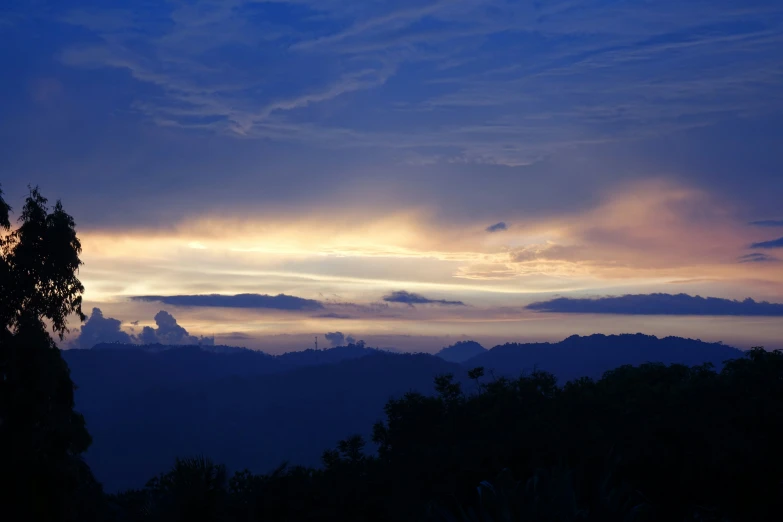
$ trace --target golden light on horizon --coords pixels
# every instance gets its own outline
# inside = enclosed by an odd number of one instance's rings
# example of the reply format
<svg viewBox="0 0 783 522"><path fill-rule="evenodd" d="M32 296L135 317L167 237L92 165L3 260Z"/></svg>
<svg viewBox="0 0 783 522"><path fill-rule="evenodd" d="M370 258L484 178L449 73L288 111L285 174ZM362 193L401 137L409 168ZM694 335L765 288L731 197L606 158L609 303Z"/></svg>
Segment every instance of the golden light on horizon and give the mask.
<svg viewBox="0 0 783 522"><path fill-rule="evenodd" d="M746 234L725 210L711 211L715 206L705 193L659 180L621 187L596 208L567 220L516 222L503 233L489 234L479 222L472 225L437 223L421 210L367 218L359 223L353 214L326 213L318 216L245 219L198 217L163 231L130 230L123 232L91 230L82 233L85 264L83 273L89 299L108 300L134 295L212 293L289 293L309 297L331 292L362 300L392 288L460 293L518 295L648 287L679 279L707 278L718 281L762 276L777 284L783 282L783 276L772 268L737 263L735 252L747 242ZM696 221L691 213L704 214Z"/></svg>

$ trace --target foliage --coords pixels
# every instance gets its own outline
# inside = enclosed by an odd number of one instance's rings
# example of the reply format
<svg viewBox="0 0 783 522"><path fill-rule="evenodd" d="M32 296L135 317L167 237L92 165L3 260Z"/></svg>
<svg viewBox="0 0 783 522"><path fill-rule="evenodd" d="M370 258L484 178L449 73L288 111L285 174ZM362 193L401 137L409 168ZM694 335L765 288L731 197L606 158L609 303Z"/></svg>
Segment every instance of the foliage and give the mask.
<svg viewBox="0 0 783 522"><path fill-rule="evenodd" d="M0 474L3 481L4 511L13 510L31 520L86 520L100 516L101 489L80 456L91 443L83 417L74 411L73 386L68 368L53 340L46 331L47 323L62 337L67 330L67 317L73 313L81 318L81 295L83 288L76 275L81 247L75 233L73 220L58 201L51 213L44 198L35 187L30 191L19 218L19 226L12 230L9 216L10 208L3 200L0 191L0 228L5 232L0 238L0 356L0 446L2 453Z"/></svg>
<svg viewBox="0 0 783 522"><path fill-rule="evenodd" d="M269 474L257 475L245 470L234 475L223 495L189 497L197 506L205 497L223 503L220 509L199 508L198 513L222 513L225 520L252 521L342 520L473 522L548 521L600 521L605 522L777 520L782 506L783 453L779 441L783 435L783 353L754 349L739 359L728 361L719 374L709 365L692 367L656 364L618 367L597 381L585 378L557 386L555 376L539 371L513 379L498 378L483 382L480 368L470 372L479 389L466 393L450 374L437 377L435 397L412 392L386 404L384 421L375 424L373 440L378 452L369 455L360 436L349 437L324 454L322 469L280 467ZM147 494L145 502L162 502L159 496Z"/></svg>
<svg viewBox="0 0 783 522"><path fill-rule="evenodd" d="M53 330L62 338L67 331L67 317L75 313L82 321L86 318L81 310L83 287L76 274L81 264L81 245L76 233L73 218L64 211L61 202L57 202L50 213L47 202L37 188L31 188L19 218L19 226L0 239L0 247L2 251L2 278L0 282L3 301L0 310L0 319L7 328L17 329L25 322L49 320ZM0 195L0 223L5 231L9 231L8 207Z"/></svg>
<svg viewBox="0 0 783 522"><path fill-rule="evenodd" d="M227 515L226 508L227 487L228 483L225 467L214 463L202 456L191 458L177 459L172 469L150 480L143 490L124 492L114 498L115 505L119 507L123 518L134 520L161 521L202 521L224 520Z"/></svg>

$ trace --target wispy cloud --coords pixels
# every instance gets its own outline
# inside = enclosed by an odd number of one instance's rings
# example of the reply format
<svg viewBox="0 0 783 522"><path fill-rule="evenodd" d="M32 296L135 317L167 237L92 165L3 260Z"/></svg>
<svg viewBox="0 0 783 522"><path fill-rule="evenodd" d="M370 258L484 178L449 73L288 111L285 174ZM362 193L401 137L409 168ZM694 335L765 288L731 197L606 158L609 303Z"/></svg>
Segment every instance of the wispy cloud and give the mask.
<svg viewBox="0 0 783 522"><path fill-rule="evenodd" d="M779 262L780 260L779 258L763 253L750 253L752 254L747 254L740 257L739 260L742 263L760 263Z"/></svg>
<svg viewBox="0 0 783 522"><path fill-rule="evenodd" d="M762 249L766 249L783 248L783 237L777 239L766 241L754 243L749 247L751 248Z"/></svg>
<svg viewBox="0 0 783 522"><path fill-rule="evenodd" d="M736 297L747 294L774 300L783 293L783 275L777 259L781 160L783 4L774 0L745 3L707 0L650 2L470 0L386 1L324 0L201 0L136 3L127 10L105 9L93 1L11 2L13 25L2 26L3 47L25 50L26 61L11 53L0 58L5 74L19 85L0 100L8 163L18 174L3 184L8 193L22 194L27 181L39 183L75 212L84 246L86 297L117 318L151 317L163 303L129 297L185 298L179 311L188 328L212 332L198 321L231 324L230 333L261 328L336 331L358 332L389 321L415 328L446 328L444 321L517 320L532 295L560 292L641 293L664 289L674 280L684 292ZM320 302L324 307L294 313L276 294ZM401 287L409 293L382 301Z"/></svg>
<svg viewBox="0 0 783 522"><path fill-rule="evenodd" d="M667 2L659 7L608 7L596 2L555 2L544 7L500 0L485 2L466 0L403 4L391 10L383 5L301 1L276 3L247 0L220 2L201 0L167 9L137 11L135 17L120 11L73 11L62 20L94 32L103 43L72 46L61 54L65 64L82 67L113 67L127 70L136 80L162 88L163 96L143 96L133 106L159 125L225 132L243 136L327 145L352 132L362 139L341 141L358 147L421 151L442 161L469 161L523 166L564 148L638 138L643 135L710 124L730 111L747 113L783 110L783 97L769 89L783 78L774 50L781 44L780 6L741 10L712 6L706 12L695 5ZM369 110L361 117L338 118L351 113L342 97L381 87L398 74L406 92L384 91L385 102L362 100ZM402 113L411 124L402 129L378 121L394 121ZM496 46L490 42L510 34L521 35ZM330 107L317 113L306 110L316 104ZM509 65L509 56L524 56L528 59Z"/></svg>
<svg viewBox="0 0 783 522"><path fill-rule="evenodd" d="M783 227L783 220L761 220L757 221L753 221L748 224L752 226L765 227Z"/></svg>
<svg viewBox="0 0 783 522"><path fill-rule="evenodd" d="M375 31L385 31L402 29L406 27L425 16L434 13L447 3L441 0L428 5L395 11L358 22L349 28L338 33L310 40L301 41L293 45L292 49L303 49L322 48L349 38Z"/></svg>

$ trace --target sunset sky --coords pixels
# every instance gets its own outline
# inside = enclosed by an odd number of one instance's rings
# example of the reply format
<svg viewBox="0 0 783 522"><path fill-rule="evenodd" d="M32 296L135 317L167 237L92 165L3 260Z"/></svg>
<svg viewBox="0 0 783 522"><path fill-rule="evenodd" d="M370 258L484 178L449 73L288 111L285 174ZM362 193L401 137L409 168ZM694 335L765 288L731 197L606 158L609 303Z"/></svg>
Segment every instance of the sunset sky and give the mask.
<svg viewBox="0 0 783 522"><path fill-rule="evenodd" d="M664 315L639 312L638 301L621 301L627 312L604 306L597 297L660 293L783 303L783 4L779 0L603 1L419 0L297 0L81 1L5 0L0 7L0 181L9 203L17 210L32 183L52 200L59 198L75 218L83 248L86 311L103 310L93 325L95 332L138 334L164 309L191 335L214 337L216 343L283 351L311 347L314 336L339 331L375 346L431 351L468 337L490 345L508 341L559 340L573 334L639 332L783 348L783 309L720 301L696 314L684 299L669 299ZM592 299L579 311L527 309L528 304L558 297ZM260 294L241 298L197 297L207 294Z"/></svg>

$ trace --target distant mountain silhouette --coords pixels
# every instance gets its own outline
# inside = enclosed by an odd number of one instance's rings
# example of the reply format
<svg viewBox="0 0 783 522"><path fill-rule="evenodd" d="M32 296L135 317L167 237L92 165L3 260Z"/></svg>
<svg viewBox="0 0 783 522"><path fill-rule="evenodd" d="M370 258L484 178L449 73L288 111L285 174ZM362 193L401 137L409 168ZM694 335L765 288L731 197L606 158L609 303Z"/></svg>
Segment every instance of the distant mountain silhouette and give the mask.
<svg viewBox="0 0 783 522"><path fill-rule="evenodd" d="M379 351L386 351L357 344L352 344L319 350L309 349L285 353L280 355L271 355L261 351L240 347L220 345L173 345L151 344L99 343L90 350L101 351L142 352L155 353L189 351L194 351L228 354L241 354L252 358L257 356L266 361L273 359L278 361L286 367L293 367L332 363L364 356ZM80 352L91 351L74 349L67 352Z"/></svg>
<svg viewBox="0 0 783 522"><path fill-rule="evenodd" d="M742 351L719 343L706 343L701 341L674 337L659 338L642 334L604 335L596 334L588 336L572 336L558 343L530 343L526 344L510 343L498 346L463 363L466 368L482 366L488 371L493 370L496 374L514 376L537 369L554 373L561 383L580 377L600 378L604 372L622 365L637 365L649 362L675 363L693 365L709 362L720 368L725 360L742 356Z"/></svg>
<svg viewBox="0 0 783 522"><path fill-rule="evenodd" d="M476 341L469 340L467 341L460 341L439 351L435 355L447 361L452 362L461 363L486 352L488 350Z"/></svg>
<svg viewBox="0 0 783 522"><path fill-rule="evenodd" d="M247 467L262 473L287 460L295 464L318 464L321 452L352 433L367 434L374 421L381 418L386 400L412 390L431 393L435 375L451 372L469 391L476 386L466 378L468 369L482 365L490 375L515 377L536 368L554 373L561 382L584 376L599 378L603 372L625 364L637 365L646 362L697 364L711 362L720 368L722 361L740 356L742 352L729 346L673 337L662 339L640 335L570 337L558 343L506 344L485 351L478 343L464 342L442 350L438 357L424 354L398 354L352 345L322 350L309 350L274 356L261 352L232 347L100 345L91 350L64 350L76 386L76 409L84 414L94 442L85 458L108 491L140 486L154 474L170 466L176 456L204 454L231 467ZM457 365L441 357L461 358L471 351L479 353Z"/></svg>
<svg viewBox="0 0 783 522"><path fill-rule="evenodd" d="M226 464L230 470L248 468L260 472L269 471L285 460L298 464L318 465L322 452L352 433L360 433L369 439L372 425L383 417L383 406L391 397L399 397L411 389L429 394L433 392L433 380L436 375L451 372L464 380L464 370L459 366L429 355L375 353L370 355L329 365L304 367L288 372L264 375L228 377L208 382L192 382L175 386L150 389L140 395L125 398L100 408L83 410L94 441L86 456L87 462L108 491L142 486L150 477L171 465L177 456L203 454Z"/></svg>
<svg viewBox="0 0 783 522"><path fill-rule="evenodd" d="M103 407L119 399L139 394L147 390L162 387L175 387L182 384L214 380L229 376L260 375L284 372L305 366L332 364L365 356L378 351L356 345L351 345L316 351L312 349L275 356L259 351L227 346L176 346L156 344L146 345L111 343L103 343L89 349L74 349L62 351L63 355L71 370L72 377L77 384L76 400L81 410Z"/></svg>
<svg viewBox="0 0 783 522"><path fill-rule="evenodd" d="M349 360L359 358L380 351L374 348L370 348L353 344L345 346L340 346L323 350L318 350L310 349L302 351L289 352L275 357L288 367L296 367L338 363L345 360Z"/></svg>
<svg viewBox="0 0 783 522"><path fill-rule="evenodd" d="M221 345L210 345L206 344L198 345L166 345L158 343L150 344L136 344L115 342L113 343L100 343L93 346L91 350L112 350L135 351L153 352L154 353L185 348L199 348L204 351L218 353L231 353L256 352L247 348L241 347Z"/></svg>

